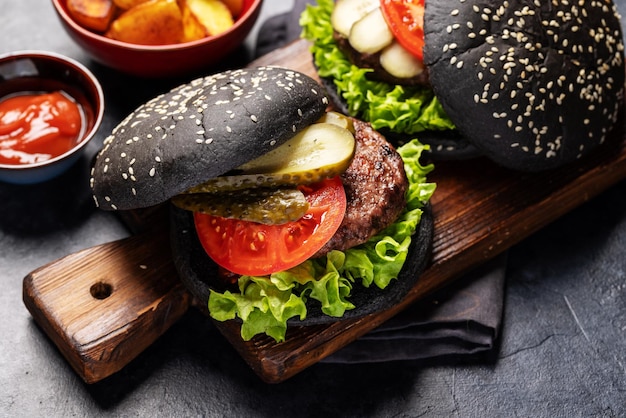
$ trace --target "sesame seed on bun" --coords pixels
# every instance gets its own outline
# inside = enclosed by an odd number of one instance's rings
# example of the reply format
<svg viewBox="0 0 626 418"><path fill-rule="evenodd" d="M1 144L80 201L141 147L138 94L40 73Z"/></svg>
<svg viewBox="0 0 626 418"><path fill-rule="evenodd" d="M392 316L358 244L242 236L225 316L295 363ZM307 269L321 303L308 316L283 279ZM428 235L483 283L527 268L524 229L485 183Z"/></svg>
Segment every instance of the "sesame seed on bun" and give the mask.
<svg viewBox="0 0 626 418"><path fill-rule="evenodd" d="M95 160L90 179L96 205L105 210L131 209L156 205L194 186L232 170L280 145L324 114L328 101L321 86L312 79L297 72L276 67L260 67L249 69L231 70L191 81L155 98L140 106L118 125L104 141L104 145Z"/></svg>
<svg viewBox="0 0 626 418"><path fill-rule="evenodd" d="M439 0L425 2L425 37L424 60L429 69L430 80L435 94L461 134L488 157L503 166L524 171L537 171L558 167L581 158L607 140L609 132L614 128L622 111L624 95L624 49L619 15L612 1L594 0L567 2L560 0L509 1Z"/></svg>

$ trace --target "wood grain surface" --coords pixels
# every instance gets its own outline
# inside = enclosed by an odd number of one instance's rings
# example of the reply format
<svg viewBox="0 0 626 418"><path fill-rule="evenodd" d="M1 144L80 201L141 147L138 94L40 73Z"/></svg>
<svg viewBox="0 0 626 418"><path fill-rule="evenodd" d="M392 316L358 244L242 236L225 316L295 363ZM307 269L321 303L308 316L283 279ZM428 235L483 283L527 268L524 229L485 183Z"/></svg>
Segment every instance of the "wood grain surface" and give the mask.
<svg viewBox="0 0 626 418"><path fill-rule="evenodd" d="M156 228L148 232L83 250L46 265L28 274L23 282L23 300L31 315L56 345L70 364L86 383L94 383L118 371L149 346L186 312L191 300L190 294L178 279L170 254L167 228Z"/></svg>
<svg viewBox="0 0 626 418"><path fill-rule="evenodd" d="M431 201L435 220L435 233L432 258L427 269L401 303L391 309L362 318L325 325L289 328L285 342L279 344L267 337L257 337L245 343L240 337L239 325L233 321L215 324L221 332L263 381L273 383L284 381L370 331L412 303L453 282L468 270L492 258L528 236L626 177L626 152L621 131L615 133L612 144L603 147L584 161L548 173L524 174L503 169L484 159L456 162L438 162L429 180L437 183L437 189ZM191 300L174 271L167 236L168 223L156 211L124 212L123 219L136 234L131 238L81 251L44 266L28 275L24 281L24 302L36 321L41 326L79 375L88 383L100 380L119 370L146 348L186 311ZM296 41L261 58L250 65L281 65L316 77L306 41ZM91 294L94 285L102 282L111 284L110 295L99 299Z"/></svg>

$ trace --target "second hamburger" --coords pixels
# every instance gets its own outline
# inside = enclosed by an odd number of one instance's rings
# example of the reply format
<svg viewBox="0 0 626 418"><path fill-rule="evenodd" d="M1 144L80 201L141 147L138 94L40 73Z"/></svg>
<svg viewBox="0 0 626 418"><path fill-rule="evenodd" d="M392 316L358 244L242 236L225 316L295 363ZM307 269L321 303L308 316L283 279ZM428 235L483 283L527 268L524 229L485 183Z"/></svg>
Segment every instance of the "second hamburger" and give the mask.
<svg viewBox="0 0 626 418"><path fill-rule="evenodd" d="M350 113L371 122L376 129L400 139L417 135L424 142L432 142L435 150L440 143L455 149L455 140L438 141L444 133L458 132L471 147L504 167L525 171L539 171L560 167L580 159L608 140L623 111L624 91L624 48L619 14L611 1L545 1L405 0L320 0L316 7L309 6L301 18L304 37L312 41L314 62L336 102Z"/></svg>

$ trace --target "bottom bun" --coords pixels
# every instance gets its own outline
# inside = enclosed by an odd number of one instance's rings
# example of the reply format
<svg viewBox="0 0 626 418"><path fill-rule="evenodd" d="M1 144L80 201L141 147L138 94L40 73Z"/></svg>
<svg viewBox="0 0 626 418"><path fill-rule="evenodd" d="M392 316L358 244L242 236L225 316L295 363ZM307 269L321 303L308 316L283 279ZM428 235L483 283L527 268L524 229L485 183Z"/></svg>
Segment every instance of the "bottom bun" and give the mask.
<svg viewBox="0 0 626 418"><path fill-rule="evenodd" d="M429 145L430 149L424 151L424 155L430 156L434 161L459 160L465 160L479 157L483 155L480 150L466 140L457 130L437 131L425 131L412 135L392 132L386 129L381 128L379 131L391 142L396 146L405 143L414 138L416 138L423 144Z"/></svg>
<svg viewBox="0 0 626 418"><path fill-rule="evenodd" d="M423 213L417 230L413 236L405 264L397 280L393 280L386 289L380 289L373 284L369 289L355 283L349 300L355 305L354 309L346 311L342 317L338 318L323 314L317 301L311 299L307 300L307 317L301 321L297 318L293 318L288 321L289 325L306 326L330 323L345 319L353 319L388 309L400 302L413 287L428 264L432 249L434 221L430 204L423 207ZM206 307L211 289L223 292L227 287L218 279L218 266L206 254L199 241L195 229L192 213L172 206L170 220L170 236L174 263L182 282L193 295Z"/></svg>

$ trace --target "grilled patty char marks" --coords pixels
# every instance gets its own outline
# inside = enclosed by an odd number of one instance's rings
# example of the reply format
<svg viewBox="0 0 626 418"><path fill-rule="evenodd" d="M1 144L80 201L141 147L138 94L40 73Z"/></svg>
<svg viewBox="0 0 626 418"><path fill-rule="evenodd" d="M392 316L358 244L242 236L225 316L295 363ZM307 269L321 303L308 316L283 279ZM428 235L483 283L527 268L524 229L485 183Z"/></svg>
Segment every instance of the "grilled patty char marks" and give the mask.
<svg viewBox="0 0 626 418"><path fill-rule="evenodd" d="M371 237L395 221L406 206L406 191L408 187L408 183L402 159L393 146L379 133L371 128L371 124L354 119L353 122L355 129L356 148L355 155L351 164L342 176L347 198L347 207L343 222L335 234L315 256L321 256L334 249L344 250L365 242Z"/></svg>

